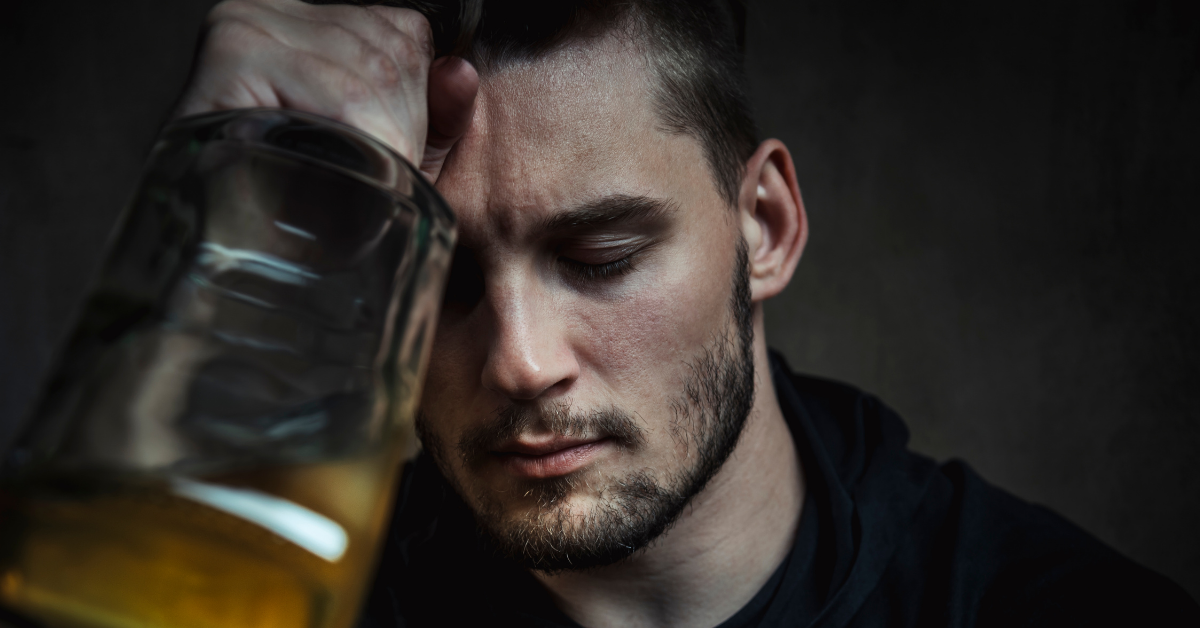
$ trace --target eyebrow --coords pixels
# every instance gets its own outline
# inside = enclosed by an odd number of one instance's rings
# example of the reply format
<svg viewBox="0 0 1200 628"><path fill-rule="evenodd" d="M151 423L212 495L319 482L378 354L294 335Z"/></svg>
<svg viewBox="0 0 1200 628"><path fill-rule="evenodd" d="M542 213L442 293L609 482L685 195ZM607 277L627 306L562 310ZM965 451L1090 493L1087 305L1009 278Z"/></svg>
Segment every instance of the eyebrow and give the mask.
<svg viewBox="0 0 1200 628"><path fill-rule="evenodd" d="M615 194L597 199L557 214L544 220L540 226L543 232L554 232L584 230L616 224L629 222L652 223L662 221L676 211L676 204L670 200L637 195Z"/></svg>

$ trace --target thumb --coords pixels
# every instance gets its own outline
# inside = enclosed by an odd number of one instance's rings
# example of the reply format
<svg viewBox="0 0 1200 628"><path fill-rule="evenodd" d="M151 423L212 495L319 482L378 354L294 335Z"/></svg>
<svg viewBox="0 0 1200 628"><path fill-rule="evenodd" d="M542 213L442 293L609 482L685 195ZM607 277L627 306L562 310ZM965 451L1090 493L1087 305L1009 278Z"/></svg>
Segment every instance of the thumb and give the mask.
<svg viewBox="0 0 1200 628"><path fill-rule="evenodd" d="M446 157L454 145L470 126L479 84L479 77L474 67L462 58L449 56L436 59L430 67L427 97L429 127L420 170L432 181L436 180Z"/></svg>

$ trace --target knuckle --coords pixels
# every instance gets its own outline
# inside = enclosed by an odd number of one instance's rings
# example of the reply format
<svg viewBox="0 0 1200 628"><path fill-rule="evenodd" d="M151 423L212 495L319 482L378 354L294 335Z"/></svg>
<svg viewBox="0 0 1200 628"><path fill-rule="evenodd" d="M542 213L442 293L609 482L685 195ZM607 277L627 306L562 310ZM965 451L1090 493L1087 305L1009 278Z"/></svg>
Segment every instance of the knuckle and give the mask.
<svg viewBox="0 0 1200 628"><path fill-rule="evenodd" d="M210 24L221 20L229 16L229 14L237 11L241 0L225 0L214 5L207 15L207 20Z"/></svg>
<svg viewBox="0 0 1200 628"><path fill-rule="evenodd" d="M228 52L240 52L251 48L262 39L263 35L259 29L250 23L239 17L226 17L210 23L206 38L206 46L217 51Z"/></svg>
<svg viewBox="0 0 1200 628"><path fill-rule="evenodd" d="M402 27L406 32L424 39L430 38L432 34L430 23L423 13L410 9L400 10L398 18Z"/></svg>
<svg viewBox="0 0 1200 628"><path fill-rule="evenodd" d="M230 20L246 20L253 10L252 2L248 0L224 0L213 7L208 14L207 19L209 25L215 24Z"/></svg>
<svg viewBox="0 0 1200 628"><path fill-rule="evenodd" d="M392 55L403 70L411 74L418 74L424 71L430 63L430 59L426 52L426 44L411 37L402 35L392 39L391 46Z"/></svg>
<svg viewBox="0 0 1200 628"><path fill-rule="evenodd" d="M392 9L392 22L403 37L397 38L409 42L405 45L409 55L431 58L433 54L433 37L431 25L426 17L419 12L409 9Z"/></svg>

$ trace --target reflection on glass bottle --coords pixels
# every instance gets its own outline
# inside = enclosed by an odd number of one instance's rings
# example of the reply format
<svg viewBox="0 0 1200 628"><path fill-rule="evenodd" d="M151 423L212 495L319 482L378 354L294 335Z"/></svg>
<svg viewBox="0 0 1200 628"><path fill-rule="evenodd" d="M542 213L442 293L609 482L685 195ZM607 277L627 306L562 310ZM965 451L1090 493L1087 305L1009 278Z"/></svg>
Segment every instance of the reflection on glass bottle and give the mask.
<svg viewBox="0 0 1200 628"><path fill-rule="evenodd" d="M315 116L275 110L242 110L180 120L165 131L83 311L21 440L7 456L0 486L0 603L53 626L340 627L352 624L387 514L397 467L414 450L413 415L454 236L454 219L436 192L396 154L355 130Z"/></svg>

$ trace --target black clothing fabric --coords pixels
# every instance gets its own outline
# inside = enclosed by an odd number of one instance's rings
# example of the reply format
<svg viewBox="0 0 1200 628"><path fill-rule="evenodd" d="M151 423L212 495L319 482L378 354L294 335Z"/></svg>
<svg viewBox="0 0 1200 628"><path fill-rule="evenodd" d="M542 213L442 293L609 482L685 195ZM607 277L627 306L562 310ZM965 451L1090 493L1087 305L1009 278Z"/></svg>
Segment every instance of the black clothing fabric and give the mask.
<svg viewBox="0 0 1200 628"><path fill-rule="evenodd" d="M943 627L1200 626L1200 607L1176 584L1126 559L1049 510L1025 502L985 482L961 461L940 464L907 450L908 431L898 416L876 399L844 384L793 374L779 355L772 353L771 375L807 477L805 505L795 547L758 594L719 628L818 627ZM478 532L471 515L425 455L407 468L378 572L361 624L361 628L404 628L422 626L524 626L558 628L578 626L555 607L548 593L525 571L496 557Z"/></svg>

